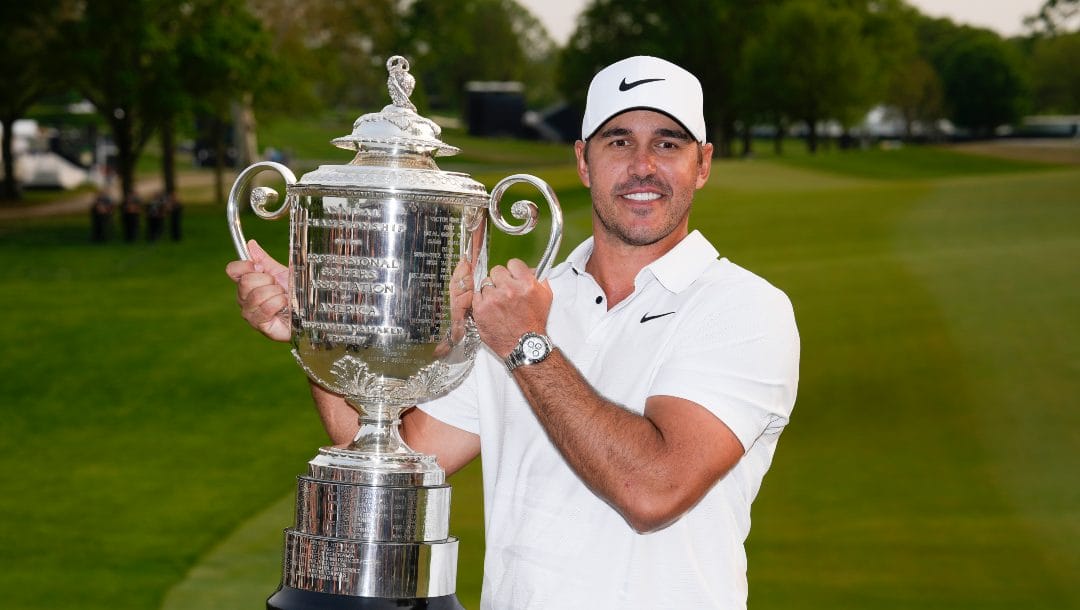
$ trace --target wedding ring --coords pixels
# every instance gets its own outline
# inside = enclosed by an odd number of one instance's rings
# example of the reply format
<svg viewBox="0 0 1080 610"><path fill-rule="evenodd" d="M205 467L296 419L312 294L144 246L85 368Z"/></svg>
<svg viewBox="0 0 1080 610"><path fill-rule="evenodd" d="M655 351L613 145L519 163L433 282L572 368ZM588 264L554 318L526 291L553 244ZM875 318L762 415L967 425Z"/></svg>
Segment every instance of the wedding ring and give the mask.
<svg viewBox="0 0 1080 610"><path fill-rule="evenodd" d="M480 289L481 291L486 287L495 287L495 286L494 282L489 278L487 278L482 281L480 285Z"/></svg>
<svg viewBox="0 0 1080 610"><path fill-rule="evenodd" d="M466 282L464 278L460 279L459 280L459 289L464 290L466 289Z"/></svg>

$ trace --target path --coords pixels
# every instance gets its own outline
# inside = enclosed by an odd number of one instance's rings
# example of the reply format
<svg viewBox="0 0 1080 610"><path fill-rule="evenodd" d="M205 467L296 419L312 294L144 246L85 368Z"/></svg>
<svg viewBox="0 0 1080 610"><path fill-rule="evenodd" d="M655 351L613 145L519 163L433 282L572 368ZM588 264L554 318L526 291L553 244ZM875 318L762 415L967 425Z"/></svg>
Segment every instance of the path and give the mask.
<svg viewBox="0 0 1080 610"><path fill-rule="evenodd" d="M36 205L7 208L0 208L0 221L28 218L34 218L88 212L97 192L84 192L56 201ZM212 187L214 183L214 173L210 171L186 171L177 173L178 189ZM137 179L135 187L136 192L140 194L144 200L149 199L149 194L158 192L163 188L161 176L154 176ZM226 186L232 183L233 177L232 172L226 172L225 179ZM119 201L118 193L113 193L114 201ZM118 191L118 187L111 190Z"/></svg>

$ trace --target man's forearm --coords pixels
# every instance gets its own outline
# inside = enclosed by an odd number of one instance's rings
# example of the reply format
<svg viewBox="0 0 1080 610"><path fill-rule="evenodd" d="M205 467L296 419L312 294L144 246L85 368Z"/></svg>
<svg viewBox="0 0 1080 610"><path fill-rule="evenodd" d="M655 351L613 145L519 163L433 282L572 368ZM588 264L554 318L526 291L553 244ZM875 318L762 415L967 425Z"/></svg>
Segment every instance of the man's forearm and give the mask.
<svg viewBox="0 0 1080 610"><path fill-rule="evenodd" d="M328 391L309 379L309 383L314 401L323 425L333 444L338 446L345 445L351 442L359 429L358 416L357 412L347 403L343 397Z"/></svg>
<svg viewBox="0 0 1080 610"><path fill-rule="evenodd" d="M671 470L671 456L662 433L649 418L631 412L599 395L566 358L557 349L544 363L516 368L515 377L546 431L570 465L592 490L618 510L631 525L640 530L654 529L658 524L653 516L658 510L656 506L680 481Z"/></svg>

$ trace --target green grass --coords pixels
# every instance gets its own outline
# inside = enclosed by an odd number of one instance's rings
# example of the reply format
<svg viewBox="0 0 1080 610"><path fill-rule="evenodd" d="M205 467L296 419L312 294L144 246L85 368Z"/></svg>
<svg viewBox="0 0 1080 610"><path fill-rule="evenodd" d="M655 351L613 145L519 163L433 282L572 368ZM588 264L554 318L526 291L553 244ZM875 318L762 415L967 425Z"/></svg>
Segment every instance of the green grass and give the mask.
<svg viewBox="0 0 1080 610"><path fill-rule="evenodd" d="M826 150L812 156L789 145L785 155L773 158L787 165L813 170L873 179L909 181L913 179L941 178L968 175L982 175L996 173L1012 173L1054 168L1053 166L1041 163L999 159L985 156L958 153L946 149L911 146L905 146L893 149L878 148L854 151Z"/></svg>
<svg viewBox="0 0 1080 610"><path fill-rule="evenodd" d="M1080 422L1075 406L1080 387L1080 170L997 161L928 148L718 163L691 219L731 259L765 276L792 296L803 340L802 377L796 411L754 509L754 527L748 542L751 608L1063 608L1080 606L1080 488L1076 484ZM6 321L0 328L0 471L5 472L0 507L0 580L7 608L258 608L279 581L281 531L291 520L294 477L324 440L300 374L286 348L262 340L240 320L223 265L233 257L221 208L189 205L182 243L89 245L85 215L0 224L0 302ZM555 184L567 215L563 254L589 232L588 199L562 149L518 143L474 141L454 133L445 139L467 150L457 161L489 186L506 174L530 170ZM482 542L479 471L474 467L454 477L453 533L462 539L458 592L468 608L478 607ZM279 254L286 250L287 225L245 217L245 230ZM496 237L491 259L537 251L545 238L535 233L527 238ZM508 200L534 195L521 187Z"/></svg>

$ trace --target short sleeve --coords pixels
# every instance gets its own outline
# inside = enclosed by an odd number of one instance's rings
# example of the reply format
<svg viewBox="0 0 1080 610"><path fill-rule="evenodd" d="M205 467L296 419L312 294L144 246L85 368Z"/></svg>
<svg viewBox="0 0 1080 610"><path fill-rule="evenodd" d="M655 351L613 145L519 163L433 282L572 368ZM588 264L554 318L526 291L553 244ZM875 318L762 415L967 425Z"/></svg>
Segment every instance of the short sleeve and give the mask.
<svg viewBox="0 0 1080 610"><path fill-rule="evenodd" d="M697 403L716 415L738 437L746 452L765 431L779 432L787 423L794 405L797 390L800 341L790 300L780 291L756 277L757 282L747 282L729 293L738 297L699 303L689 323L678 329L670 355L660 367L649 395L670 395Z"/></svg>
<svg viewBox="0 0 1080 610"><path fill-rule="evenodd" d="M480 434L479 411L480 398L478 378L482 378L486 374L485 370L490 366L490 355L486 349L481 349L478 353L473 369L457 387L442 396L421 403L416 406L438 420L463 430L476 434Z"/></svg>

